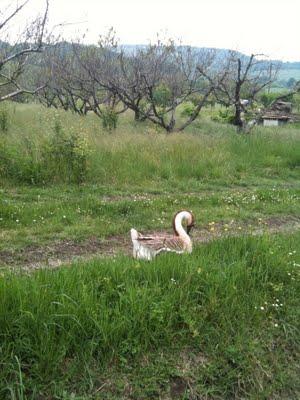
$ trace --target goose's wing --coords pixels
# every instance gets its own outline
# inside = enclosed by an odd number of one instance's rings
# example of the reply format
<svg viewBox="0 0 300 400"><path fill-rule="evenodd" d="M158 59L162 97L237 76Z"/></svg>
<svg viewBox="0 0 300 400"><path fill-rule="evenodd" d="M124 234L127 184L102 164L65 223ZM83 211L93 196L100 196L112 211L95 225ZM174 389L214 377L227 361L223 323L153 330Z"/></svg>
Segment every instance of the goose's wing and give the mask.
<svg viewBox="0 0 300 400"><path fill-rule="evenodd" d="M157 236L153 235L145 236L140 233L137 240L141 247L147 248L151 251L157 254L164 252L170 252L183 253L185 249L183 240L177 236L165 235L161 236Z"/></svg>

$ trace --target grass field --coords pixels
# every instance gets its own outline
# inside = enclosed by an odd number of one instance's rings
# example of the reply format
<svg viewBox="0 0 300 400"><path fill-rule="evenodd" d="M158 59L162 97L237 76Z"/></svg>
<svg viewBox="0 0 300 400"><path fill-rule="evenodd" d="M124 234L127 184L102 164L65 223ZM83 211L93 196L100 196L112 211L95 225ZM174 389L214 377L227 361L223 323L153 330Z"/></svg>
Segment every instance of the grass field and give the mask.
<svg viewBox="0 0 300 400"><path fill-rule="evenodd" d="M22 105L7 104L8 130L0 134L0 399L11 399L298 399L300 395L299 366L299 232L300 220L299 190L300 140L299 127L291 125L283 128L257 128L249 135L237 135L232 127L211 121L209 108L185 133L168 135L145 123L135 123L129 113L121 115L117 131L109 133L102 129L99 119L91 115L84 118L32 104ZM134 261L130 256L129 229L133 226L142 231L170 230L172 214L183 207L192 210L196 217L193 254L188 256L163 255L151 263Z"/></svg>

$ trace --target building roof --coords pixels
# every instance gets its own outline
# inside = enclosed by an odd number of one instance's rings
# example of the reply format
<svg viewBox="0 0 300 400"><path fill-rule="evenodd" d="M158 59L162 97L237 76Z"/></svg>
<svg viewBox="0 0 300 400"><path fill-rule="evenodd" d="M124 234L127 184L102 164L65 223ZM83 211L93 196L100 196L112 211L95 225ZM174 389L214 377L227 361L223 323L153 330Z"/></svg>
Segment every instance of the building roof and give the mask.
<svg viewBox="0 0 300 400"><path fill-rule="evenodd" d="M266 114L262 115L262 119L269 119L280 120L284 120L286 121L291 119L291 116L287 115L280 114L276 113L272 112L274 113L264 113Z"/></svg>
<svg viewBox="0 0 300 400"><path fill-rule="evenodd" d="M276 102L272 104L270 108L265 110L263 116L262 114L262 119L269 119L287 121L292 119L292 113L291 115L292 109L292 103L279 100L276 101Z"/></svg>

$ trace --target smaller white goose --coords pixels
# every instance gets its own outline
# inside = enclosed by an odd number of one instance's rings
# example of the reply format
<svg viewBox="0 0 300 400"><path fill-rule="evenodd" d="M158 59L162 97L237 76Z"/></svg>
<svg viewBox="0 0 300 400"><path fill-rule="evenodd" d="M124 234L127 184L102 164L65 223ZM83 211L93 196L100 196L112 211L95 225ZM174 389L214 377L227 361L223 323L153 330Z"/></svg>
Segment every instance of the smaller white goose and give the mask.
<svg viewBox="0 0 300 400"><path fill-rule="evenodd" d="M139 259L151 260L163 252L174 252L179 254L192 252L192 242L189 233L194 224L194 215L189 211L182 210L176 213L173 219L173 225L174 235L160 234L149 236L144 236L132 228L131 231L131 237L133 245L133 257ZM187 232L183 227L183 222L187 222Z"/></svg>

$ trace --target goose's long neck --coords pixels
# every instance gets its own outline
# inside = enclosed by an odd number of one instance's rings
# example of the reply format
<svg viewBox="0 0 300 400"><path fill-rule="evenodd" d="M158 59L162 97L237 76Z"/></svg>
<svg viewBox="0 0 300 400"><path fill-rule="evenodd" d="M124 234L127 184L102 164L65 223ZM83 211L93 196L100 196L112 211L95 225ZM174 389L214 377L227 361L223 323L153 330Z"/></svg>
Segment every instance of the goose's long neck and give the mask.
<svg viewBox="0 0 300 400"><path fill-rule="evenodd" d="M183 211L176 215L174 223L174 229L176 234L180 237L187 243L191 243L191 240L189 236L185 230L182 225L183 220L188 218L189 216L189 214L187 212Z"/></svg>

